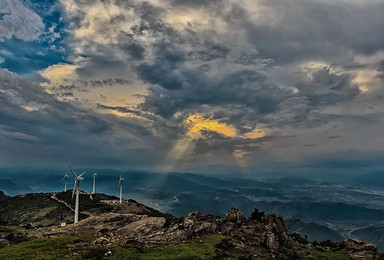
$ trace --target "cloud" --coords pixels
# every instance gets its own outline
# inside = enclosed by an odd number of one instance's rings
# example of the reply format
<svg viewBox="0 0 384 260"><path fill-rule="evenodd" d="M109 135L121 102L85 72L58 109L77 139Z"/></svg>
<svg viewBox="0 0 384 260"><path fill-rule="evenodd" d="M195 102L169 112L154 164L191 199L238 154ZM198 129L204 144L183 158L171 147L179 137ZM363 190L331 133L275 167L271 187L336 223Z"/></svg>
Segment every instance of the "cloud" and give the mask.
<svg viewBox="0 0 384 260"><path fill-rule="evenodd" d="M20 1L16 0L5 0L0 3L0 42L2 42L6 39L10 39L13 37L26 41L32 41L37 40L44 30L45 26L40 16L38 15L32 10L23 5Z"/></svg>
<svg viewBox="0 0 384 260"><path fill-rule="evenodd" d="M76 65L68 64L56 64L51 66L40 72L41 76L49 80L50 84L62 84L70 81L75 81L76 76L76 72L77 67Z"/></svg>
<svg viewBox="0 0 384 260"><path fill-rule="evenodd" d="M82 165L93 165L106 166L111 164L115 166L134 165L136 160L140 166L142 160L139 154L146 150L148 165L152 165L156 159L156 155L150 156L151 150L148 145L158 141L145 127L145 122L137 120L133 121L119 120L115 117L96 113L76 102L70 101L65 102L57 100L55 96L47 93L37 84L24 79L6 70L0 70L0 130L1 134L0 141L2 148L0 153L2 165L13 165L18 162L25 164L63 165L70 162ZM141 141L144 137L146 142Z"/></svg>
<svg viewBox="0 0 384 260"><path fill-rule="evenodd" d="M179 167L196 164L238 164L244 166L270 160L299 160L345 150L364 150L365 144L374 151L380 150L374 139L383 123L379 118L384 111L381 100L384 95L383 85L384 35L381 31L383 3L379 1L286 1L246 0L184 1L178 0L156 1L96 1L62 0L59 5L65 30L51 23L47 27L51 36L65 37L67 60L49 64L40 70L40 86L3 71L2 100L2 116L9 119L20 118L17 125L7 123L4 131L15 132L19 139L7 134L7 140L17 142L30 136L46 150L57 144L57 155L70 150L70 145L94 148L105 147L116 152L100 155L109 158L117 164L128 157L132 160L140 160L138 154L145 154L149 164L166 164ZM40 135L33 123L38 125L37 118L43 118L44 131ZM91 151L85 159L78 150L75 154L87 161L94 155ZM359 136L366 136L361 143Z"/></svg>
<svg viewBox="0 0 384 260"><path fill-rule="evenodd" d="M363 5L352 2L335 3L328 1L247 1L170 1L138 2L100 1L88 2L71 0L62 3L69 28L73 31L71 45L75 55L72 61L77 67L76 75L91 87L93 82L105 82L109 79L120 78L132 83L127 89L138 84L147 90L139 102L132 104L108 104L97 100L97 108L123 116L133 116L149 122L163 138L178 146L187 144L191 146L186 157L210 155L216 148L238 158L258 154L257 149L280 149L273 145L276 140L285 140L284 131L292 133L303 127L307 137L296 135L297 148L315 143L304 139L316 137L315 128L325 132L328 124L345 124L343 115L334 113L351 106L360 107L367 103L367 97L363 95L362 71L375 70L379 59L366 59L382 48L382 34L377 26L383 17L379 13L382 3L373 1ZM193 115L199 115L206 127L200 127L192 141L185 142L189 132L188 121ZM228 127L233 133L227 137L219 128L212 128L212 124ZM365 28L372 28L379 36L375 37ZM259 138L264 138L263 145L255 144ZM109 88L108 84L98 84L103 88ZM288 141L292 147L296 147L295 142ZM320 146L306 146L318 150ZM100 19L100 12L107 11ZM353 17L367 18L357 20Z"/></svg>

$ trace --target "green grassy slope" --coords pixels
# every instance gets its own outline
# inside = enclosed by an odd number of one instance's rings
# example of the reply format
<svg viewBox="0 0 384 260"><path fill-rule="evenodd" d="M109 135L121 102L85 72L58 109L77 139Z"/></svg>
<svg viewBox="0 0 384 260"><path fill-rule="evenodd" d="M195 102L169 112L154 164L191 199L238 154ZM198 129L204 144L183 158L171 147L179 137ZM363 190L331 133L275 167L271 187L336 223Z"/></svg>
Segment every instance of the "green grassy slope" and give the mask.
<svg viewBox="0 0 384 260"><path fill-rule="evenodd" d="M0 202L0 225L23 225L31 222L36 225L50 226L51 225L58 225L62 222L68 221L68 222L72 221L74 213L65 205L51 198L51 194L45 193L35 193L33 194L29 194L17 196L1 201Z"/></svg>

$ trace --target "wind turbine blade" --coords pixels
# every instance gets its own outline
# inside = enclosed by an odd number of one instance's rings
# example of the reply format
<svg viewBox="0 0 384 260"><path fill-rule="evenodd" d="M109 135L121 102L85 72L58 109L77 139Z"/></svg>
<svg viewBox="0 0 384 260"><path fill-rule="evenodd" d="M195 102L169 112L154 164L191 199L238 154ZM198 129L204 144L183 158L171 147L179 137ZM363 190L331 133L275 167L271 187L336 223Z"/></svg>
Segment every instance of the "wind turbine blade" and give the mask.
<svg viewBox="0 0 384 260"><path fill-rule="evenodd" d="M73 198L75 193L76 183L77 180L75 179L73 190L72 195L72 200Z"/></svg>
<svg viewBox="0 0 384 260"><path fill-rule="evenodd" d="M61 182L65 179L65 175L61 180Z"/></svg>
<svg viewBox="0 0 384 260"><path fill-rule="evenodd" d="M84 172L79 175L78 177L79 177L83 176L86 172L85 170Z"/></svg>
<svg viewBox="0 0 384 260"><path fill-rule="evenodd" d="M75 178L77 178L77 175L76 174L70 165L69 166L69 167L71 171Z"/></svg>

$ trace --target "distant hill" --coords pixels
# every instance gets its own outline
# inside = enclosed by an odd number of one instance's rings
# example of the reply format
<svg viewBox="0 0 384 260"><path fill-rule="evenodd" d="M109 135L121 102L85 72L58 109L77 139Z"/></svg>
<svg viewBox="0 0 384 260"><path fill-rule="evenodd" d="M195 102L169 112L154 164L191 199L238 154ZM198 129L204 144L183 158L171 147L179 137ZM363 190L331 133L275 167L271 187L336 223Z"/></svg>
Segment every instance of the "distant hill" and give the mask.
<svg viewBox="0 0 384 260"><path fill-rule="evenodd" d="M71 210L63 204L51 198L52 194L35 193L37 194L32 194L20 195L1 201L0 202L0 225L24 225L31 224L41 226L57 225L61 222L70 222L73 214ZM80 216L84 219L84 214Z"/></svg>
<svg viewBox="0 0 384 260"><path fill-rule="evenodd" d="M16 195L21 193L25 193L32 192L32 190L28 185L24 185L15 183L15 181L11 179L0 179L0 190L4 191L7 194L12 195L10 196Z"/></svg>
<svg viewBox="0 0 384 260"><path fill-rule="evenodd" d="M373 172L360 175L352 179L351 178L351 183L355 184L356 185L368 186L379 187L384 187L384 171L377 171Z"/></svg>
<svg viewBox="0 0 384 260"><path fill-rule="evenodd" d="M302 237L306 237L308 241L312 242L317 241L323 241L327 240L336 241L340 242L344 240L343 236L340 233L325 226L314 223L307 223L299 221L289 220L287 220L288 225L288 229L290 233L295 232L299 233ZM293 224L288 224L291 223Z"/></svg>
<svg viewBox="0 0 384 260"><path fill-rule="evenodd" d="M379 224L371 226L365 228L359 229L353 232L352 231L352 236L355 236L370 242L377 244L379 247L379 249L384 250L384 224Z"/></svg>
<svg viewBox="0 0 384 260"><path fill-rule="evenodd" d="M4 200L8 198L10 197L6 195L6 193L5 195L3 191L0 191L0 201Z"/></svg>

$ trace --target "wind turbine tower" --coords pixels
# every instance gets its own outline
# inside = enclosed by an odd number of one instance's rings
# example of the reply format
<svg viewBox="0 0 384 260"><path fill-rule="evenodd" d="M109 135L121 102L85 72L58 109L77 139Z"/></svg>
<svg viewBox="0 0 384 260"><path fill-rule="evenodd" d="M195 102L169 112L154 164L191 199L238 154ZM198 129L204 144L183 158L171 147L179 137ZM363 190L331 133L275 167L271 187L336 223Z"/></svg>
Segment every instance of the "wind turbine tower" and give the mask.
<svg viewBox="0 0 384 260"><path fill-rule="evenodd" d="M124 180L125 179L120 176L119 181L120 195L120 205L122 202L122 184Z"/></svg>
<svg viewBox="0 0 384 260"><path fill-rule="evenodd" d="M95 171L92 176L93 178L93 187L92 194L96 193L95 192L95 181L97 174Z"/></svg>
<svg viewBox="0 0 384 260"><path fill-rule="evenodd" d="M68 191L67 190L67 180L69 176L68 175L66 171L65 174L62 180L65 180L65 183L64 192Z"/></svg>
<svg viewBox="0 0 384 260"><path fill-rule="evenodd" d="M85 171L79 175L77 176L75 172L69 164L69 167L71 171L74 176L75 180L75 186L72 193L72 199L73 199L75 192L75 188L76 190L76 195L75 210L75 214L74 223L76 223L78 222L79 206L79 189L80 181L84 179L82 176L86 173Z"/></svg>

